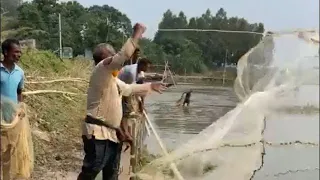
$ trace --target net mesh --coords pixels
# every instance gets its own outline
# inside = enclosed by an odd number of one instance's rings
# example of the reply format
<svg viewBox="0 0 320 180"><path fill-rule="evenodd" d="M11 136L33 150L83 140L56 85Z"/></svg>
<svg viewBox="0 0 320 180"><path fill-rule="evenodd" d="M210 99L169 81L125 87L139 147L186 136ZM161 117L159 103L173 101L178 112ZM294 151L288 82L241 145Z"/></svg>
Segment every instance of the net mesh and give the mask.
<svg viewBox="0 0 320 180"><path fill-rule="evenodd" d="M33 167L34 158L33 153L33 147L30 127L29 122L26 111L26 106L22 103L19 105L17 105L6 98L1 97L1 179L5 180L30 178Z"/></svg>
<svg viewBox="0 0 320 180"><path fill-rule="evenodd" d="M203 180L215 179L226 180L235 179L239 180L244 179L251 179L255 173L262 165L262 154L264 153L263 136L266 121L266 117L278 109L291 106L303 106L311 104L318 107L319 101L314 101L314 97L309 99L304 97L298 102L299 96L295 91L307 84L318 84L319 80L319 72L318 74L319 63L318 59L319 53L319 31L299 31L301 32L283 33L269 33L262 37L260 43L244 55L239 61L237 67L237 77L234 86L235 92L241 101L235 108L216 121L193 138L167 155L153 161L144 167L137 175L141 179L145 180L152 179L158 180L163 179L177 179L177 174L171 171L172 163L176 165L184 179L199 179Z"/></svg>

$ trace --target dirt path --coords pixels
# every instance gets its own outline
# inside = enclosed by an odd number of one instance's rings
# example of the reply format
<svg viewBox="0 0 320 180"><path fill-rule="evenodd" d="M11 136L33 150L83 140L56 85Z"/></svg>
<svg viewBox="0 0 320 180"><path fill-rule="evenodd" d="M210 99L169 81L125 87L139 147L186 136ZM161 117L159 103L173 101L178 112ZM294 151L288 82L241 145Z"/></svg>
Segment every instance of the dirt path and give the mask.
<svg viewBox="0 0 320 180"><path fill-rule="evenodd" d="M33 177L33 179L40 180L76 180L79 173L79 172L75 171L59 171L55 172L44 170L46 169L38 168L38 172L39 171L42 173L37 172L38 176L37 177ZM120 171L119 180L129 180L130 178L130 149L129 149L124 153L122 153L121 158L120 167ZM96 180L102 180L102 173L101 173L97 176ZM79 154L77 158L79 160L83 158L79 156L84 156ZM79 171L80 171L81 167L79 164Z"/></svg>
<svg viewBox="0 0 320 180"><path fill-rule="evenodd" d="M130 150L129 148L126 152L122 153L121 158L120 171L119 180L129 180L130 178Z"/></svg>

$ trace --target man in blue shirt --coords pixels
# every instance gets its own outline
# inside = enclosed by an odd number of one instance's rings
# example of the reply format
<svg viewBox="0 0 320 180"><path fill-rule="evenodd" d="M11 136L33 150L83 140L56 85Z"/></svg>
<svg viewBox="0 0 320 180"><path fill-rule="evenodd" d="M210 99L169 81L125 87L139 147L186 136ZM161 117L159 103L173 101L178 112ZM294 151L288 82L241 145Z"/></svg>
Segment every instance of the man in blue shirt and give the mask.
<svg viewBox="0 0 320 180"><path fill-rule="evenodd" d="M3 96L10 99L11 100L16 103L22 102L22 92L24 85L24 73L22 69L16 64L19 60L21 56L21 48L18 40L12 39L6 39L2 44L2 51L4 58L3 60L0 64L0 72L1 76L0 81L1 79L0 88L1 96Z"/></svg>

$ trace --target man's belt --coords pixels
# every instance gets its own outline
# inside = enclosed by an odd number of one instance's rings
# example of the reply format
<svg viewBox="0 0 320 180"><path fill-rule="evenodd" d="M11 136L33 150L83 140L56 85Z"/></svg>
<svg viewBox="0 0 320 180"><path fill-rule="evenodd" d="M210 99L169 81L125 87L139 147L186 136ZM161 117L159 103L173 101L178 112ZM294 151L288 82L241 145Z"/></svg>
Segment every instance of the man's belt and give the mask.
<svg viewBox="0 0 320 180"><path fill-rule="evenodd" d="M101 120L88 115L87 115L85 119L85 122L89 124L92 124L106 127L111 129L118 130L120 129L118 128L116 128L106 124L106 123Z"/></svg>
<svg viewBox="0 0 320 180"><path fill-rule="evenodd" d="M124 134L121 130L120 128L116 128L109 125L108 125L101 120L92 117L87 115L85 119L85 122L91 124L103 126L111 129L115 130L116 132L117 137L120 142L126 141L126 138Z"/></svg>

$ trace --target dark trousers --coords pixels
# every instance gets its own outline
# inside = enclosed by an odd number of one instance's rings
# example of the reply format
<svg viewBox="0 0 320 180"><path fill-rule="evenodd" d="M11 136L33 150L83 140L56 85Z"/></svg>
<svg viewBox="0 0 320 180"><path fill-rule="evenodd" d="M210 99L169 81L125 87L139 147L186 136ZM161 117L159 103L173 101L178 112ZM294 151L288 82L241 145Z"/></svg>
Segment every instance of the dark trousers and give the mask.
<svg viewBox="0 0 320 180"><path fill-rule="evenodd" d="M186 103L187 105L188 107L190 103L190 100L189 99L185 99L183 103L183 107Z"/></svg>
<svg viewBox="0 0 320 180"><path fill-rule="evenodd" d="M78 180L94 180L101 170L103 174L103 180L118 180L120 160L121 156L122 143L115 143L111 141L107 140L96 140L93 136L90 140L86 136L82 136L83 139L85 155L83 163L82 170L78 177Z"/></svg>

